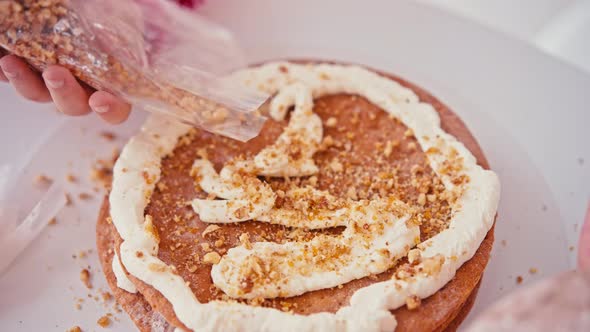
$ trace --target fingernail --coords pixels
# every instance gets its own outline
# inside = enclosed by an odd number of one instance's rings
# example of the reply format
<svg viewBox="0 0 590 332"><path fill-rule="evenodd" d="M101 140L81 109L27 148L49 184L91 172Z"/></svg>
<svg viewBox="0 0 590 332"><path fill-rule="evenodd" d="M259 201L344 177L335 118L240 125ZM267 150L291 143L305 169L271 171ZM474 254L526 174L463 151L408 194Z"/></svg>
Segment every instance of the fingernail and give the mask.
<svg viewBox="0 0 590 332"><path fill-rule="evenodd" d="M2 66L2 70L4 74L7 78L12 79L16 78L18 76L18 72L14 71L11 71L9 68L8 70L3 67Z"/></svg>
<svg viewBox="0 0 590 332"><path fill-rule="evenodd" d="M60 88L64 86L64 80L60 80L50 79L44 78L46 84L49 88L56 89Z"/></svg>
<svg viewBox="0 0 590 332"><path fill-rule="evenodd" d="M92 110L97 113L105 113L109 111L109 106L105 105L101 106L91 106Z"/></svg>

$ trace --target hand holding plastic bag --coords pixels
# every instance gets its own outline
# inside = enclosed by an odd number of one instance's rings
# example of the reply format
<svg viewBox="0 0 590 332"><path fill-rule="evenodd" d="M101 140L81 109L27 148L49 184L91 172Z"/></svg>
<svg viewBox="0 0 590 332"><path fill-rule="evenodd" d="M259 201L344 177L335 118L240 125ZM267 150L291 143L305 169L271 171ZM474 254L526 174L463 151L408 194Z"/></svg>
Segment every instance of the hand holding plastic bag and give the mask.
<svg viewBox="0 0 590 332"><path fill-rule="evenodd" d="M210 131L241 140L246 140L257 135L265 119L254 111L268 97L216 78L230 70L244 65L238 48L230 35L224 30L166 0L45 0L41 1L21 0L0 0L0 46L25 59L36 68L41 70L49 64L58 64L67 68L78 78L94 88L107 91L149 111L166 113Z"/></svg>

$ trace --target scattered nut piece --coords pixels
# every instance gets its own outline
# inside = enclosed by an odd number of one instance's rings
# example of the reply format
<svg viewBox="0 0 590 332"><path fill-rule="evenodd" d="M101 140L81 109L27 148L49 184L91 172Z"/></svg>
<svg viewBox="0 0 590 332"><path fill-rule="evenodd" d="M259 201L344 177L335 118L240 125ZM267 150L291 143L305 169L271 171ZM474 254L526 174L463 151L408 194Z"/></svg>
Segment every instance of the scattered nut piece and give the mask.
<svg viewBox="0 0 590 332"><path fill-rule="evenodd" d="M107 291L103 292L101 292L101 295L103 302L108 302L113 299L113 297L111 293Z"/></svg>
<svg viewBox="0 0 590 332"><path fill-rule="evenodd" d="M203 262L207 264L216 264L220 262L221 256L216 252L210 252L206 254L205 254L203 258Z"/></svg>
<svg viewBox="0 0 590 332"><path fill-rule="evenodd" d="M424 193L420 193L418 197L417 201L419 205L424 206L426 203L426 195Z"/></svg>
<svg viewBox="0 0 590 332"><path fill-rule="evenodd" d="M356 189L354 186L350 186L352 187L349 187L346 193L346 195L349 199L356 200L358 199L358 197Z"/></svg>
<svg viewBox="0 0 590 332"><path fill-rule="evenodd" d="M413 310L418 308L421 304L421 300L418 296L414 295L413 295L406 298L406 303L408 310Z"/></svg>
<svg viewBox="0 0 590 332"><path fill-rule="evenodd" d="M201 243L201 247L203 251L211 251L211 247L209 243Z"/></svg>
<svg viewBox="0 0 590 332"><path fill-rule="evenodd" d="M34 180L35 187L36 186L40 188L46 188L50 186L53 182L53 180L49 177L43 174L39 174Z"/></svg>
<svg viewBox="0 0 590 332"><path fill-rule="evenodd" d="M239 237L240 242L245 248L249 250L252 249L252 244L251 246L250 238L248 233L242 233Z"/></svg>
<svg viewBox="0 0 590 332"><path fill-rule="evenodd" d="M97 322L97 324L103 328L109 327L111 324L111 320L107 315L100 317Z"/></svg>
<svg viewBox="0 0 590 332"><path fill-rule="evenodd" d="M393 141L387 141L385 146L384 151L383 150L385 156L388 157L390 156L395 146Z"/></svg>
<svg viewBox="0 0 590 332"><path fill-rule="evenodd" d="M144 230L149 234L159 243L160 239L159 234L156 227L154 225L152 216L146 213L145 217L144 226Z"/></svg>
<svg viewBox="0 0 590 332"><path fill-rule="evenodd" d="M205 236L216 231L221 228L217 225L210 225L206 227L206 229L201 233L202 237L206 237Z"/></svg>
<svg viewBox="0 0 590 332"><path fill-rule="evenodd" d="M82 332L82 329L78 326L74 326L67 330L67 332Z"/></svg>
<svg viewBox="0 0 590 332"><path fill-rule="evenodd" d="M107 131L102 131L101 133L100 131L100 136L105 139L109 141L112 141L116 139L117 137L115 133Z"/></svg>
<svg viewBox="0 0 590 332"><path fill-rule="evenodd" d="M413 249L408 252L408 260L411 264L415 263L419 263L421 259L421 251L418 249Z"/></svg>
<svg viewBox="0 0 590 332"><path fill-rule="evenodd" d="M67 206L71 206L73 203L71 196L69 193L65 193L66 204L65 205Z"/></svg>
<svg viewBox="0 0 590 332"><path fill-rule="evenodd" d="M94 197L90 194L83 192L78 195L79 199L84 200L89 200L93 198Z"/></svg>
<svg viewBox="0 0 590 332"><path fill-rule="evenodd" d="M151 271L156 272L163 272L167 271L167 266L163 264L159 264L151 263L148 265L148 269Z"/></svg>
<svg viewBox="0 0 590 332"><path fill-rule="evenodd" d="M82 269L80 273L80 279L88 289L92 289L91 278L90 272L86 269Z"/></svg>
<svg viewBox="0 0 590 332"><path fill-rule="evenodd" d="M327 127L335 127L337 124L337 119L335 117L331 117L327 119L326 124Z"/></svg>
<svg viewBox="0 0 590 332"><path fill-rule="evenodd" d="M336 159L334 159L329 165L329 167L332 171L337 172L342 172L344 168L341 162L340 162Z"/></svg>

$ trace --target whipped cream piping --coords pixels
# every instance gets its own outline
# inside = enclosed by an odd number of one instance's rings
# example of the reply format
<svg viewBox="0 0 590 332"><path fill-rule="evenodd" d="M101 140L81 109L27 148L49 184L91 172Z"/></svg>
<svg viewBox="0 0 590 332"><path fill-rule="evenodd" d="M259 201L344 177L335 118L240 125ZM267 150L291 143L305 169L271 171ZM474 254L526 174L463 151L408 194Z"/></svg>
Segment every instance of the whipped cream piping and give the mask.
<svg viewBox="0 0 590 332"><path fill-rule="evenodd" d="M348 226L350 219L350 215L357 207L361 208L364 202L338 202L336 198L326 191L316 189L310 186L288 190L285 194L283 198L293 202L297 202L297 206L286 208L274 208L264 214L257 217L255 220L297 228L303 228L311 230L342 226ZM324 202L336 202L335 207L319 209L313 207L326 203Z"/></svg>
<svg viewBox="0 0 590 332"><path fill-rule="evenodd" d="M131 280L127 276L124 271L121 265L119 257L116 250L112 249L114 250L114 255L112 261L112 268L116 281L117 287L122 289L130 293L136 293L137 289Z"/></svg>
<svg viewBox="0 0 590 332"><path fill-rule="evenodd" d="M310 89L299 82L280 88L277 95L272 101L270 113L275 120L281 120L285 117L287 109L294 105L294 110L291 115L290 121L275 143L259 152L254 159L258 175L283 177L311 175L317 173L318 169L312 157L319 147L323 134L322 122L319 116L313 113L313 97Z"/></svg>
<svg viewBox="0 0 590 332"><path fill-rule="evenodd" d="M250 161L240 161L226 165L217 176L211 162L198 158L194 163L191 173L204 191L227 200L195 199L191 205L202 221L224 223L251 220L265 221L290 227L299 226L309 229L302 221L310 221L309 225L316 229L340 224L347 227L341 236L318 236L310 241L293 241L279 244L263 242L238 246L229 250L213 267L211 275L215 285L232 298L256 299L263 298L292 297L316 290L338 286L352 280L383 272L389 269L415 245L419 242L419 227L414 224L406 225L410 212L403 202L385 198L377 201L347 202L346 207L333 211L325 208L317 209L292 209L282 208L278 211L272 211L276 196L268 185L262 183L256 176L300 177L315 174L318 170L312 158L323 137L321 118L313 112L312 90L297 81L280 89L271 103L270 115L276 120L282 120L286 115L286 110L294 105L294 109L287 127L274 144L265 148ZM290 199L313 201L323 196L324 201L329 202L327 191L303 189L286 192ZM405 215L400 216L399 210L404 210ZM308 216L299 220L300 215Z"/></svg>
<svg viewBox="0 0 590 332"><path fill-rule="evenodd" d="M200 179L199 184L205 192L215 195L225 200L197 199L192 201L193 210L198 213L201 220L206 222L229 223L250 220L270 210L275 202L276 196L268 184L260 180L253 174L244 174L241 170L252 169L247 163L241 163L225 166L218 175L215 171L211 162L205 159L196 159L191 170L192 175Z"/></svg>
<svg viewBox="0 0 590 332"><path fill-rule="evenodd" d="M413 130L424 151L435 141L443 147L428 154L433 169L448 188L455 188L453 179L440 169L446 159L444 151L456 151L464 159L461 173L470 179L453 207L453 215L448 229L429 240L427 245L420 246L425 261L439 254L444 255L445 259L438 273L415 276L412 281L396 280L380 282L358 290L351 299L350 305L342 308L336 313L319 313L306 316L288 314L275 309L250 306L236 303L215 301L204 304L199 303L190 289L181 278L156 257L157 242L143 229L144 211L155 182L147 183L140 174L145 170L158 179L160 160L173 150L178 138L189 131L188 126L157 116L151 116L140 133L127 144L115 166L113 188L110 195L111 211L113 222L123 240L120 250L122 263L129 273L160 291L171 303L177 317L188 328L201 331L231 330L236 329L264 331L316 331L320 330L341 331L389 331L395 328L397 322L389 310L400 306L408 295L429 296L451 279L458 267L472 256L492 225L499 198L499 183L496 175L477 166L474 158L460 142L442 131L436 111L429 105L420 103L414 93L395 82L359 67L335 65L300 65L288 63L272 63L259 67L244 70L235 74L234 79L273 93L297 81L312 89L313 98L332 93L348 93L361 95L399 119ZM138 257L137 251L145 253Z"/></svg>
<svg viewBox="0 0 590 332"><path fill-rule="evenodd" d="M408 221L409 215L400 216L397 212L407 210L405 204L393 201L378 200L369 202L365 201L356 203L354 208L349 209L347 227L341 236L320 235L307 242L289 242L282 244L270 242L259 242L252 244L250 248L239 246L232 248L224 255L219 263L213 266L211 274L215 285L231 297L251 299L260 298L293 297L314 290L334 287L369 275L384 272L393 266L398 259L406 255L410 248L419 242L419 227ZM248 289L242 284L246 278L252 283L245 285Z"/></svg>

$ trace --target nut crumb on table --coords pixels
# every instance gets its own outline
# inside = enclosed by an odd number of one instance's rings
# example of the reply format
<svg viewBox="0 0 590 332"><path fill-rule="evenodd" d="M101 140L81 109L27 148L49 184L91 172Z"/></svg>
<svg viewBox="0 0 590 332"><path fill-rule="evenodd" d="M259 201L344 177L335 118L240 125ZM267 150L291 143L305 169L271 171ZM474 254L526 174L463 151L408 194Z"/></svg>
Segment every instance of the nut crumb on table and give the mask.
<svg viewBox="0 0 590 332"><path fill-rule="evenodd" d="M75 183L79 181L78 180L76 176L70 173L66 175L66 180L71 183Z"/></svg>
<svg viewBox="0 0 590 332"><path fill-rule="evenodd" d="M79 199L84 200L89 200L93 198L94 197L90 194L85 192L83 192L78 195Z"/></svg>
<svg viewBox="0 0 590 332"><path fill-rule="evenodd" d="M74 326L67 330L67 332L82 332L82 329L78 326Z"/></svg>
<svg viewBox="0 0 590 332"><path fill-rule="evenodd" d="M88 269L82 269L80 273L80 279L88 289L92 289L91 278L90 271L89 273Z"/></svg>
<svg viewBox="0 0 590 332"><path fill-rule="evenodd" d="M100 131L100 136L105 139L109 141L112 141L116 139L117 137L115 133L108 131L102 131L101 133Z"/></svg>
<svg viewBox="0 0 590 332"><path fill-rule="evenodd" d="M71 206L73 203L71 196L69 193L65 193L65 197L66 201L65 205L67 206Z"/></svg>
<svg viewBox="0 0 590 332"><path fill-rule="evenodd" d="M111 319L106 315L101 317L97 320L97 324L102 327L105 328L110 326L111 324Z"/></svg>
<svg viewBox="0 0 590 332"><path fill-rule="evenodd" d="M44 188L48 187L53 183L53 179L43 174L40 174L36 176L34 180L34 185L40 188Z"/></svg>
<svg viewBox="0 0 590 332"><path fill-rule="evenodd" d="M113 299L113 297L111 293L107 291L103 291L105 292L101 292L101 295L103 302L108 302Z"/></svg>

